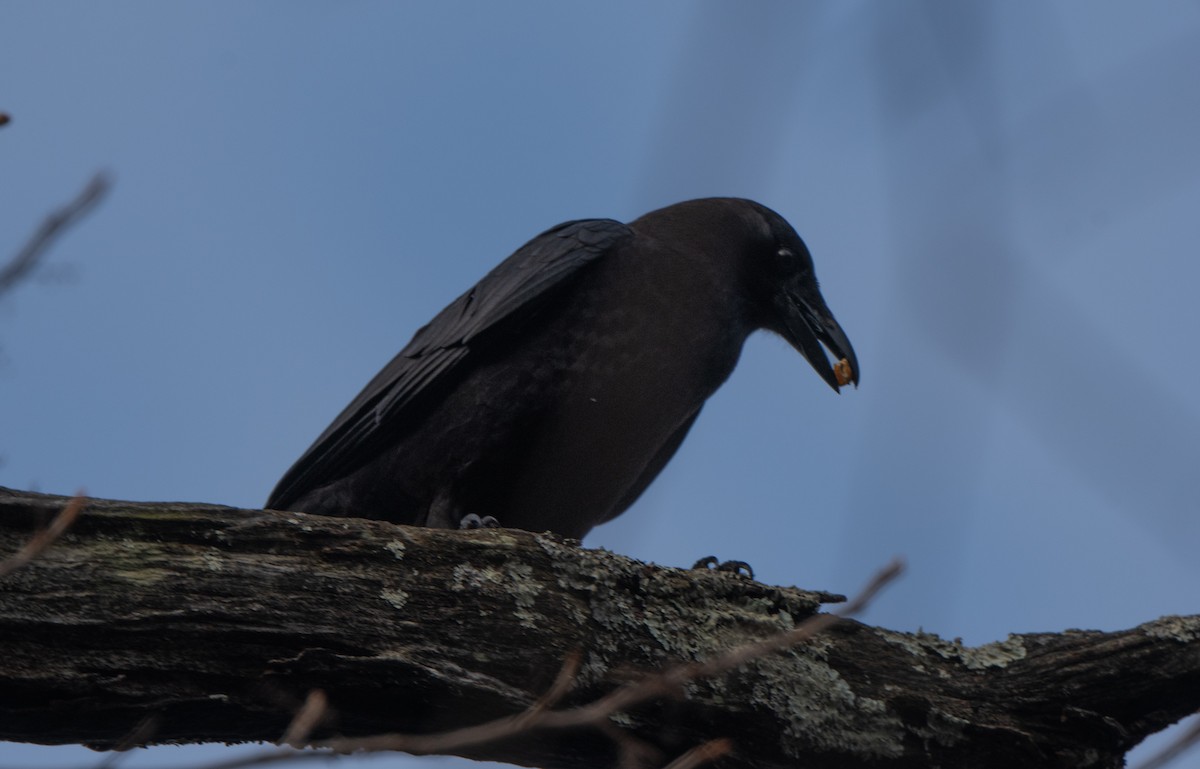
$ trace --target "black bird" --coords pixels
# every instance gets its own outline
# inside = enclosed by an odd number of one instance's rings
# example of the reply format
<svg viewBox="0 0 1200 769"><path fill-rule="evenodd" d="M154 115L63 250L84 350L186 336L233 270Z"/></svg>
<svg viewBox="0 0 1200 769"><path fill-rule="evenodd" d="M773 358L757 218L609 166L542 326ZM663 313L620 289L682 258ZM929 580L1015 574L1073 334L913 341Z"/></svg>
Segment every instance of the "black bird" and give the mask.
<svg viewBox="0 0 1200 769"><path fill-rule="evenodd" d="M267 503L267 508L384 519L399 523L454 528L498 520L501 525L580 538L595 526L624 512L644 491L678 449L706 400L731 375L748 334L763 327L786 338L833 389L858 379L859 368L851 344L822 299L808 249L790 225L774 211L746 199L712 198L683 202L647 214L627 225L610 219L575 220L554 227L525 244L417 332L410 342L361 392L282 478ZM839 361L836 371L827 359L822 342Z"/></svg>

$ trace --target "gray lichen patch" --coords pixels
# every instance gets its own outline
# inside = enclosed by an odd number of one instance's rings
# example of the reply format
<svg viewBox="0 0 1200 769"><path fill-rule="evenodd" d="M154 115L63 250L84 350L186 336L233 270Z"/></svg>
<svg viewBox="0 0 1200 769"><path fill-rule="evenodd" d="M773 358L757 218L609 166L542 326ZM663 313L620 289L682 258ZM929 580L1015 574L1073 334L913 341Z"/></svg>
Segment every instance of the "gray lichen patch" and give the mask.
<svg viewBox="0 0 1200 769"><path fill-rule="evenodd" d="M212 557L212 552L201 553L193 549L170 548L151 543L124 539L106 539L94 538L81 548L50 550L47 555L62 562L69 562L81 559L88 568L93 569L99 578L113 577L128 583L147 585L178 578L178 566L188 562L195 563L206 555ZM212 570L210 564L204 562L203 567Z"/></svg>
<svg viewBox="0 0 1200 769"><path fill-rule="evenodd" d="M813 614L816 606L807 597L737 582L735 577L677 570L664 570L646 578L645 592L655 598L652 611L645 611L646 628L666 652L683 659L704 659L737 646L795 629L797 613L802 617ZM807 654L820 656L824 645L822 639L811 639L802 646Z"/></svg>
<svg viewBox="0 0 1200 769"><path fill-rule="evenodd" d="M1193 643L1200 639L1200 616L1166 616L1142 625L1142 630L1151 637L1173 640L1182 643Z"/></svg>
<svg viewBox="0 0 1200 769"><path fill-rule="evenodd" d="M501 567L489 566L475 566L468 564L460 564L453 569L450 585L455 590L477 590L492 593L499 591L512 598L515 605L514 615L523 626L533 628L545 620L536 610L537 597L542 591L541 585L536 581L532 567L525 564L508 562Z"/></svg>
<svg viewBox="0 0 1200 769"><path fill-rule="evenodd" d="M960 663L969 670L981 670L989 668L1003 668L1011 663L1025 658L1027 651L1021 636L1011 635L1005 640L993 642L976 647L965 646L958 640L948 641L935 634L920 632L909 634L877 629L877 633L890 643L904 649L916 657L931 655Z"/></svg>
<svg viewBox="0 0 1200 769"><path fill-rule="evenodd" d="M649 655L637 663L703 659L737 645L794 628L797 620L816 612L825 594L769 587L731 574L664 567L639 562L601 550L585 549L551 536L539 535L538 544L555 563L553 570L559 587L581 599L578 605L565 607L578 622L600 627L595 637L621 639L649 637L654 646L643 648ZM599 650L606 656L610 650Z"/></svg>
<svg viewBox="0 0 1200 769"><path fill-rule="evenodd" d="M297 527L302 531L307 532L311 532L315 530L311 522L306 518L290 516L282 516L280 520Z"/></svg>
<svg viewBox="0 0 1200 769"><path fill-rule="evenodd" d="M885 704L878 700L857 695L833 667L797 649L787 655L770 655L749 663L754 667L752 695L755 704L779 714L788 724L780 734L780 748L787 754L799 759L815 750L823 751L844 751L849 749L861 755L882 758L893 758L903 754L904 726L898 717L889 713Z"/></svg>
<svg viewBox="0 0 1200 769"><path fill-rule="evenodd" d="M969 721L947 713L937 708L931 708L926 715L926 723L924 727L914 727L913 731L917 736L944 746L953 746L962 742L967 739L966 729L971 725Z"/></svg>
<svg viewBox="0 0 1200 769"><path fill-rule="evenodd" d="M532 628L536 627L543 618L536 610L536 600L542 589L540 585L535 581L532 567L525 564L511 563L506 565L505 569L510 585L509 592L515 603L514 615L522 626Z"/></svg>
<svg viewBox="0 0 1200 769"><path fill-rule="evenodd" d="M398 588L384 588L380 590L380 597L396 609L401 611L407 603L409 598L409 594Z"/></svg>
<svg viewBox="0 0 1200 769"><path fill-rule="evenodd" d="M392 554L396 560L403 560L404 556L405 556L406 546L403 542L397 539L389 540L384 544L384 548Z"/></svg>
<svg viewBox="0 0 1200 769"><path fill-rule="evenodd" d="M581 624L592 621L608 626L617 626L630 620L634 608L628 601L624 591L616 589L619 582L635 578L626 561L603 550L586 550L549 534L539 534L535 537L539 546L553 562L552 571L558 586L569 593L583 595L588 603L586 607L582 604L571 607L572 619Z"/></svg>
<svg viewBox="0 0 1200 769"><path fill-rule="evenodd" d="M222 572L225 568L225 557L221 551L215 548L208 548L201 556L202 563L207 570L213 572Z"/></svg>
<svg viewBox="0 0 1200 769"><path fill-rule="evenodd" d="M178 575L167 569L147 567L134 569L113 569L110 574L130 584L148 586L161 582L176 579Z"/></svg>
<svg viewBox="0 0 1200 769"><path fill-rule="evenodd" d="M1025 658L1028 654L1022 637L1011 634L1006 640L988 643L977 647L964 647L961 658L966 667L973 670L980 670L988 668L1003 668L1014 662Z"/></svg>
<svg viewBox="0 0 1200 769"><path fill-rule="evenodd" d="M477 567L470 564L460 564L453 569L450 585L452 589L459 591L466 590L490 589L502 583L501 571L495 567L489 566Z"/></svg>

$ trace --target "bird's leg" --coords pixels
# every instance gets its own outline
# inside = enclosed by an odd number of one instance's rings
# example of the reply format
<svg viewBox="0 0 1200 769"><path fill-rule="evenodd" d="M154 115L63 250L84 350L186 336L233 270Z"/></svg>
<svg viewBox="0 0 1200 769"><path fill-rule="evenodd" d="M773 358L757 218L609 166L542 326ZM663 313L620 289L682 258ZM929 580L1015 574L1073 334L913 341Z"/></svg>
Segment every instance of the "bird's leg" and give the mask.
<svg viewBox="0 0 1200 769"><path fill-rule="evenodd" d="M482 517L472 512L463 516L452 491L443 490L434 500L429 509L424 525L431 527L466 530L470 529L491 528L500 528L500 524L495 517L488 515Z"/></svg>
<svg viewBox="0 0 1200 769"><path fill-rule="evenodd" d="M698 560L692 567L694 569L724 571L742 575L754 580L754 574L752 569L749 564L743 561L730 560L722 562L714 556L708 556Z"/></svg>
<svg viewBox="0 0 1200 769"><path fill-rule="evenodd" d="M461 518L459 524L459 529L462 530L486 528L501 528L500 523L495 517L488 515L482 517L474 513L470 513Z"/></svg>

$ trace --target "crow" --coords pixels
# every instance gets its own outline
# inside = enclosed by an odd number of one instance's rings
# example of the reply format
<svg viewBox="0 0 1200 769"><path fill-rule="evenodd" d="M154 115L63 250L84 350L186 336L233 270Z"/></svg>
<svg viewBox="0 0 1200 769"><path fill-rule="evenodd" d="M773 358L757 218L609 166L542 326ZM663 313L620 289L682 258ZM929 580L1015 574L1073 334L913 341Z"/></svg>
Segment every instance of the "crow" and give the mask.
<svg viewBox="0 0 1200 769"><path fill-rule="evenodd" d="M575 220L553 227L525 244L430 321L367 385L280 480L266 505L272 509L383 519L402 524L455 528L500 525L580 539L595 526L621 514L641 495L678 449L707 400L732 373L747 336L762 328L784 337L834 390L860 378L852 345L822 298L807 245L780 215L750 199L708 198L680 203L648 213L627 225L611 219Z"/></svg>

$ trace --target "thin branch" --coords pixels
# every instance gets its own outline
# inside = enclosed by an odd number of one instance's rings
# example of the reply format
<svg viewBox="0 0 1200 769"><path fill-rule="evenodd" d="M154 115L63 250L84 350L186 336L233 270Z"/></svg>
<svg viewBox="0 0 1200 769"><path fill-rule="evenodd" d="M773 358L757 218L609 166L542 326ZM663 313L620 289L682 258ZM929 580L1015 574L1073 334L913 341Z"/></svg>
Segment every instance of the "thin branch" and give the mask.
<svg viewBox="0 0 1200 769"><path fill-rule="evenodd" d="M619 727L611 721L605 721L597 725L598 730L617 746L618 758L617 766L621 769L642 769L660 764L662 760L662 753L657 747L635 736L628 731Z"/></svg>
<svg viewBox="0 0 1200 769"><path fill-rule="evenodd" d="M199 765L194 769L241 769L245 767L269 765L291 760L332 759L337 758L338 754L327 750L298 750L290 747L282 746L274 749L269 749L229 760Z"/></svg>
<svg viewBox="0 0 1200 769"><path fill-rule="evenodd" d="M284 745L294 748L301 748L306 744L312 731L324 718L328 710L328 700L324 691L317 689L310 691L304 703L285 731L279 742Z"/></svg>
<svg viewBox="0 0 1200 769"><path fill-rule="evenodd" d="M103 196L111 186L105 174L97 173L71 202L47 216L35 233L8 263L0 267L0 297L8 292L34 269L53 241L88 212Z"/></svg>
<svg viewBox="0 0 1200 769"><path fill-rule="evenodd" d="M574 649L566 657L563 664L552 685L530 709L530 712L539 712L554 706L569 692L575 681L582 659L582 654L580 650Z"/></svg>
<svg viewBox="0 0 1200 769"><path fill-rule="evenodd" d="M1188 728L1183 730L1174 740L1159 752L1140 764L1136 769L1161 769L1200 742L1200 717L1196 719Z"/></svg>
<svg viewBox="0 0 1200 769"><path fill-rule="evenodd" d="M691 749L666 766L665 769L691 769L716 760L730 753L733 748L732 740L725 738L718 738L704 743Z"/></svg>
<svg viewBox="0 0 1200 769"><path fill-rule="evenodd" d="M158 728L160 718L156 715L150 715L140 720L136 726L96 765L95 769L114 769L127 756L132 748L145 744L154 734Z"/></svg>
<svg viewBox="0 0 1200 769"><path fill-rule="evenodd" d="M11 556L0 562L0 579L16 570L26 565L37 557L59 538L75 521L86 505L86 500L81 491L67 503L59 514L51 521L50 525L32 537L27 544Z"/></svg>

